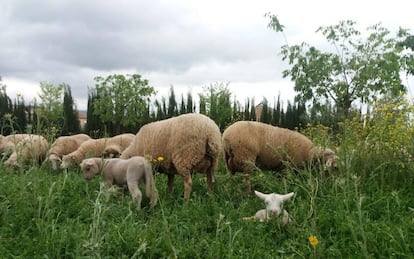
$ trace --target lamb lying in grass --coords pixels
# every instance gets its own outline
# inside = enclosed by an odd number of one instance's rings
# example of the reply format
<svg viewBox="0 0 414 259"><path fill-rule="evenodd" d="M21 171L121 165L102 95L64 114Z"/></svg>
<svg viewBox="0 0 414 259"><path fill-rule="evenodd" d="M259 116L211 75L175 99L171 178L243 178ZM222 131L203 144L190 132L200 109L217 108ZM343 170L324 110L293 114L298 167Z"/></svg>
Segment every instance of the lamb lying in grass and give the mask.
<svg viewBox="0 0 414 259"><path fill-rule="evenodd" d="M143 157L139 156L135 156L128 159L112 158L105 159L99 158L91 158L85 159L81 162L80 166L84 174L85 180L90 180L102 171L103 173L103 179L105 184L108 188L115 184L116 185L122 187L127 186L134 200L135 198L137 202L137 209L141 210L142 194L137 184L145 183L146 189L146 195L150 200L151 207L155 206L157 202L158 196L155 186L152 171L152 165Z"/></svg>
<svg viewBox="0 0 414 259"><path fill-rule="evenodd" d="M256 212L255 216L247 217L242 218L245 220L253 220L262 222L278 216L282 213L282 224L286 224L291 222L291 219L287 211L283 209L283 202L288 200L292 198L294 194L293 192L283 195L275 193L265 194L258 191L254 191L257 197L258 197L264 201L266 205L266 209L262 209Z"/></svg>

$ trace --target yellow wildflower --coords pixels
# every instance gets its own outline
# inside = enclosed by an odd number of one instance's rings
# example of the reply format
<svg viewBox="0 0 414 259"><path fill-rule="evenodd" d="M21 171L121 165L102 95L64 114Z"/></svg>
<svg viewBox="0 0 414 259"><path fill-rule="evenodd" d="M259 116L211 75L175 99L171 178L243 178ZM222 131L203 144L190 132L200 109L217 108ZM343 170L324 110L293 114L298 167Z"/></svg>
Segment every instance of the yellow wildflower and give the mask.
<svg viewBox="0 0 414 259"><path fill-rule="evenodd" d="M312 235L308 237L309 242L313 247L314 245L314 247L318 245L319 242L316 236Z"/></svg>
<svg viewBox="0 0 414 259"><path fill-rule="evenodd" d="M157 161L161 162L162 161L165 159L161 156L160 155L157 159Z"/></svg>

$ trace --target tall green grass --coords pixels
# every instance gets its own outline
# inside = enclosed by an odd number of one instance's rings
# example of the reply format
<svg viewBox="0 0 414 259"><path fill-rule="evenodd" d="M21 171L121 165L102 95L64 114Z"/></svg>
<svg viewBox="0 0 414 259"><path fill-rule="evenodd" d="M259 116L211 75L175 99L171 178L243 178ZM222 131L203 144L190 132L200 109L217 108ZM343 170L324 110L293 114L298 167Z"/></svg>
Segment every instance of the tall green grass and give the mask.
<svg viewBox="0 0 414 259"><path fill-rule="evenodd" d="M53 172L46 166L24 170L14 173L0 167L0 254L6 258L20 257L41 258L76 258L80 257L107 258L270 258L278 257L289 258L369 258L412 257L414 250L414 169L413 164L374 160L368 153L343 154L345 160L337 173L327 174L317 169L306 169L295 172L288 170L282 174L271 172L259 172L252 177L252 188L260 191L285 193L292 191L296 193L293 199L285 203L285 207L293 218L293 223L283 226L278 219L260 223L243 221L242 217L253 215L259 209L264 208L262 201L246 194L241 175L231 176L227 174L222 163L217 174L214 191L208 192L204 175L194 174L193 191L188 202L183 201L183 182L177 177L173 193L166 192L166 176L156 175L156 183L160 196L160 203L151 210L148 199L143 199L143 210L137 212L129 193L119 190L105 190L98 178L90 182L85 181L79 171L71 171L66 174ZM319 242L314 248L307 239L312 235L316 236Z"/></svg>

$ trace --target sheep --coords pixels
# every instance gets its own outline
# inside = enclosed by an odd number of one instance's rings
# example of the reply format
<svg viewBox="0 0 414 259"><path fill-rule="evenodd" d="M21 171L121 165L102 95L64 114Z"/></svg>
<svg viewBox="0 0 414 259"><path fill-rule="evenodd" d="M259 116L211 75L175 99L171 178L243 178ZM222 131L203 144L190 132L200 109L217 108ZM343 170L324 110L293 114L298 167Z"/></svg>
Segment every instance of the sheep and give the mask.
<svg viewBox="0 0 414 259"><path fill-rule="evenodd" d="M59 165L62 161L62 156L70 153L74 151L84 142L91 139L91 137L85 134L75 134L77 135L65 136L61 136L56 139L51 146L51 147L48 152L48 157L47 159L51 162L53 171L58 169L60 165Z"/></svg>
<svg viewBox="0 0 414 259"><path fill-rule="evenodd" d="M158 162L159 172L168 174L168 189L171 193L173 187L175 173L179 175L183 178L184 184L184 199L188 201L192 187L192 181L191 174L197 172L207 174L207 186L211 191L214 181L214 176L218 163L218 158L221 147L221 133L216 123L207 116L200 114L185 114L179 116L151 123L145 125L139 130L130 146L122 153L121 158L126 159L133 156L147 156L151 158L163 157L162 161Z"/></svg>
<svg viewBox="0 0 414 259"><path fill-rule="evenodd" d="M7 154L9 155L10 154L15 150L16 144L26 137L30 136L30 134L13 134L5 136L1 135L0 136L0 154L4 155Z"/></svg>
<svg viewBox="0 0 414 259"><path fill-rule="evenodd" d="M248 217L244 217L243 220L253 220L262 222L278 216L282 213L282 224L289 224L292 220L287 211L283 207L283 202L289 200L293 197L294 193L295 192L291 192L283 195L275 193L265 194L258 191L254 191L257 197L258 197L264 201L266 205L266 209L262 209L256 212L254 216Z"/></svg>
<svg viewBox="0 0 414 259"><path fill-rule="evenodd" d="M114 184L121 187L127 186L134 200L135 198L137 202L137 209L141 210L142 194L137 184L145 183L146 189L146 195L150 200L151 207L156 205L158 197L154 182L151 163L143 157L136 156L128 159L112 158L102 159L104 158L91 158L85 159L81 162L80 166L86 180L90 180L102 171L103 173L103 180L107 188L110 188Z"/></svg>
<svg viewBox="0 0 414 259"><path fill-rule="evenodd" d="M113 137L108 139L106 146L104 150L104 155L110 157L116 157L120 155L132 142L135 137L135 135L131 133L125 133Z"/></svg>
<svg viewBox="0 0 414 259"><path fill-rule="evenodd" d="M101 157L108 153L116 154L122 152L130 143L135 136L134 134L126 133L109 138L91 139L84 142L80 145L78 149L66 155L62 156L62 162L60 167L63 169L67 169L74 164L79 165L83 159L87 158L96 157Z"/></svg>
<svg viewBox="0 0 414 259"><path fill-rule="evenodd" d="M74 151L66 155L62 155L62 161L61 166L60 164L61 169L67 169L75 164L78 165L82 162L83 159L93 157L101 157L103 153L106 146L107 138L101 138L97 139L90 139L84 142Z"/></svg>
<svg viewBox="0 0 414 259"><path fill-rule="evenodd" d="M46 139L42 136L38 135L28 135L19 142L16 145L15 149L8 159L4 163L6 167L10 168L19 169L22 165L30 163L32 161L42 162L46 157L48 149L48 143Z"/></svg>
<svg viewBox="0 0 414 259"><path fill-rule="evenodd" d="M275 127L265 123L250 121L238 121L226 128L222 137L225 161L228 171L233 175L237 172L245 172L244 181L247 187L247 192L251 193L249 175L253 172L256 166L261 169L276 170L280 170L289 161L294 168L299 168L316 161L324 162L326 167L332 168L336 167L336 158L335 154L332 150L327 148L315 147L311 140L299 132L283 128Z"/></svg>

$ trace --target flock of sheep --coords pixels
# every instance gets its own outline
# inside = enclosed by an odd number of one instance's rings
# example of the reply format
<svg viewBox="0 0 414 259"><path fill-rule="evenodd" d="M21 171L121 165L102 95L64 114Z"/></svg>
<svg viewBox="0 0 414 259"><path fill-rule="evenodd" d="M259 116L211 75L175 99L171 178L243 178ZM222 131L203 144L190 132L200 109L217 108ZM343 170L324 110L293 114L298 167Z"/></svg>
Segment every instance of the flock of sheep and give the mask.
<svg viewBox="0 0 414 259"><path fill-rule="evenodd" d="M89 180L102 172L104 184L108 187L115 185L127 187L137 203L137 209L141 208L142 194L138 187L138 183L146 183L146 195L150 200L151 206L155 206L158 198L154 185L152 164L155 157L157 170L168 175L168 190L172 191L175 175L181 176L184 183L184 198L189 199L192 187L192 173L206 173L208 189L212 189L215 180L214 175L222 152L228 171L232 174L243 171L247 189L250 193L249 175L253 174L256 167L265 170L279 170L289 164L294 167L302 167L315 162L330 168L336 167L336 157L334 152L328 148L317 147L305 136L298 132L252 121L241 121L233 123L221 134L218 125L207 116L191 113L143 125L136 135L128 133L108 138L93 139L84 134L58 137L49 148L48 142L43 136L30 134L17 134L6 136L0 136L0 152L6 160L3 165L10 169L19 169L25 164L47 161L52 165L53 170L73 168L78 165L84 173L85 179ZM286 211L281 209L281 204L292 197L293 193L283 195L275 194L265 194L255 191L256 195L266 202L266 210L260 210L252 218L256 220L267 220L270 216L282 214L284 223L290 222Z"/></svg>

